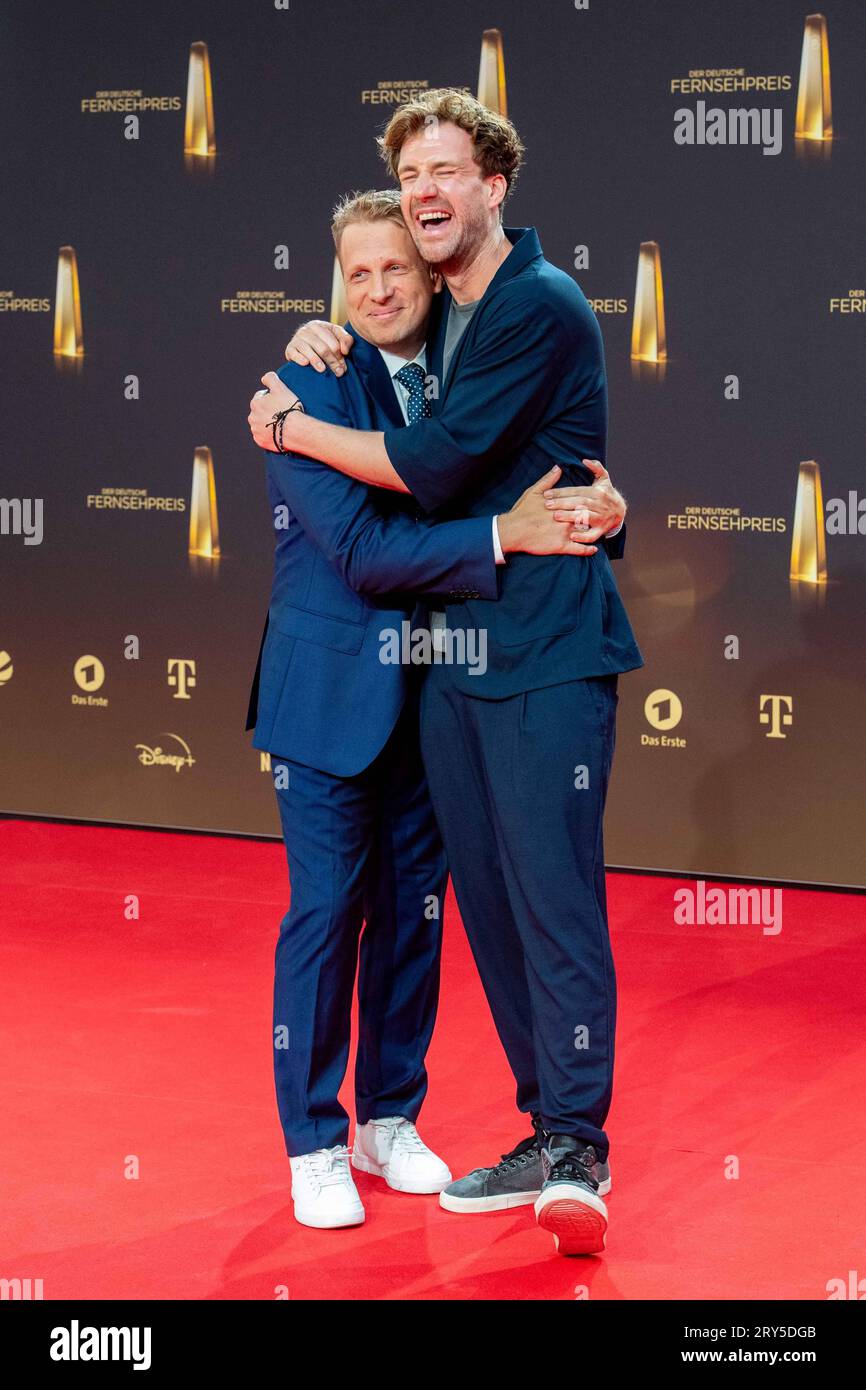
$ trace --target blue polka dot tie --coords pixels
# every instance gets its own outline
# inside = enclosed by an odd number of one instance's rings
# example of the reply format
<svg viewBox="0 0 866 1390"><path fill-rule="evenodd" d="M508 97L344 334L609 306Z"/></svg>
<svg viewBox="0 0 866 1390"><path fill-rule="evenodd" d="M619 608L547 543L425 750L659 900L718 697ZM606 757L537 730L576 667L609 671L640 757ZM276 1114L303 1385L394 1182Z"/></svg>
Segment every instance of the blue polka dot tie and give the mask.
<svg viewBox="0 0 866 1390"><path fill-rule="evenodd" d="M432 414L431 406L424 389L425 379L425 372L421 365L413 362L403 366L395 375L395 379L408 391L407 409L408 423L411 424L422 418L429 418Z"/></svg>

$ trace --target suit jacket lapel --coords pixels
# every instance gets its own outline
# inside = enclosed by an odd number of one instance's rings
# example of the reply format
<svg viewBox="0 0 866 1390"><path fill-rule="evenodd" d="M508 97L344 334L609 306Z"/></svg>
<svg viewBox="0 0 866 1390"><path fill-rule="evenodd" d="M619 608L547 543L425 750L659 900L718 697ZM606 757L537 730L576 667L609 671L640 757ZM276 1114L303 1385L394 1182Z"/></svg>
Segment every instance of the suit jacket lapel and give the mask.
<svg viewBox="0 0 866 1390"><path fill-rule="evenodd" d="M384 412L392 426L403 426L405 422L396 395L392 381L380 353L377 348L358 335L353 333L355 340L351 353L351 357L362 379L365 389L382 412ZM351 325L347 325L348 331L352 331Z"/></svg>
<svg viewBox="0 0 866 1390"><path fill-rule="evenodd" d="M439 413L444 393L443 370L444 351L451 294L443 284L441 292L434 296L428 327L427 344L427 354L428 372L438 384L438 390L431 398L431 409L434 416Z"/></svg>
<svg viewBox="0 0 866 1390"><path fill-rule="evenodd" d="M434 297L434 303L428 328L428 363L432 364L429 369L439 382L438 400L433 399L433 413L438 415L448 388L452 382L471 329L471 324L463 333L449 363L447 380L443 380L443 363L451 296L447 285L443 285L441 293ZM499 268L481 299L480 303L500 284L516 275L532 260L541 257L542 252L535 228L503 228L504 232L514 248Z"/></svg>

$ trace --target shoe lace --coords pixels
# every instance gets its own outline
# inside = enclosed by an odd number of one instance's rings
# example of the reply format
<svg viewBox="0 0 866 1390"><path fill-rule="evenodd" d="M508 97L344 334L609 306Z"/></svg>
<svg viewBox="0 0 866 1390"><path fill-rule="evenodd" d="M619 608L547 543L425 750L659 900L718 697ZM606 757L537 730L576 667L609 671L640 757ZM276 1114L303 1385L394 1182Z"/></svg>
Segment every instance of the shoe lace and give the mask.
<svg viewBox="0 0 866 1390"><path fill-rule="evenodd" d="M499 1163L494 1166L493 1172L501 1172L519 1166L525 1166L538 1148L537 1136L535 1134L522 1141L511 1151L502 1155Z"/></svg>
<svg viewBox="0 0 866 1390"><path fill-rule="evenodd" d="M551 1166L550 1177L558 1179L582 1182L597 1190L598 1184L593 1172L593 1167L596 1161L595 1151L591 1147L579 1152L570 1152L566 1154Z"/></svg>
<svg viewBox="0 0 866 1390"><path fill-rule="evenodd" d="M421 1139L414 1124L404 1117L396 1117L386 1122L392 1130L393 1146L405 1152L427 1152L427 1147Z"/></svg>
<svg viewBox="0 0 866 1390"><path fill-rule="evenodd" d="M340 1145L330 1148L323 1148L304 1155L304 1168L311 1182L319 1189L325 1186L343 1183L349 1175L348 1165L349 1151L347 1146Z"/></svg>

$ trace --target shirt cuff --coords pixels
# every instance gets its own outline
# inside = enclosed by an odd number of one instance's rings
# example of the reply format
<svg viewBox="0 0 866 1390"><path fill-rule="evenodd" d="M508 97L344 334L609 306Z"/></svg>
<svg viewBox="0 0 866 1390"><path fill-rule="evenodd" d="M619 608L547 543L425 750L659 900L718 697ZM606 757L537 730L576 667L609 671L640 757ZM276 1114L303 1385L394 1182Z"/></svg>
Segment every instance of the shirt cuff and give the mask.
<svg viewBox="0 0 866 1390"><path fill-rule="evenodd" d="M624 520L623 519L615 529L606 533L604 539L608 540L612 539L619 534L624 524Z"/></svg>
<svg viewBox="0 0 866 1390"><path fill-rule="evenodd" d="M492 519L492 534L494 555L496 565L504 565L507 561L501 545L498 526L498 519L495 514Z"/></svg>

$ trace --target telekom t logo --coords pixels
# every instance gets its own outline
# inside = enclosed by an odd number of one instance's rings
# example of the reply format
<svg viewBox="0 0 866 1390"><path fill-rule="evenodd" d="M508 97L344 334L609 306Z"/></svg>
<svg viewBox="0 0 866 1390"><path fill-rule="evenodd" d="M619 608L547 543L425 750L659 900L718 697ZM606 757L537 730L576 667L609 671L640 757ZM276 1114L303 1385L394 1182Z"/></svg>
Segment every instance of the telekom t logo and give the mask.
<svg viewBox="0 0 866 1390"><path fill-rule="evenodd" d="M766 734L766 738L786 738L787 736L782 730L782 726L790 726L793 722L793 698L789 696L770 694L762 694L759 698L759 717L762 724L771 726Z"/></svg>
<svg viewBox="0 0 866 1390"><path fill-rule="evenodd" d="M174 698L181 699L192 699L188 691L196 685L196 660L172 658L167 661L167 684L175 688Z"/></svg>

